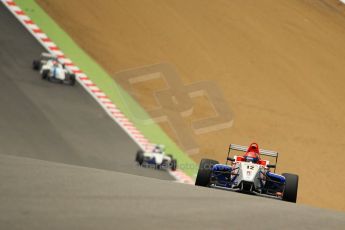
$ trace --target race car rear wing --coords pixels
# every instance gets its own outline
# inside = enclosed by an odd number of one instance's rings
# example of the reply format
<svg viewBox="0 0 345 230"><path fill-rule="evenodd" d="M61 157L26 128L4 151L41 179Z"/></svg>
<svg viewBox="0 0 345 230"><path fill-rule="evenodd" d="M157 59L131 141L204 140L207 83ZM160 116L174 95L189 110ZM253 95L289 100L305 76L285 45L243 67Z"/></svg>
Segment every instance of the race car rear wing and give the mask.
<svg viewBox="0 0 345 230"><path fill-rule="evenodd" d="M46 52L42 52L41 54L41 58L44 59L48 59L56 57L57 56L55 56L51 54Z"/></svg>
<svg viewBox="0 0 345 230"><path fill-rule="evenodd" d="M270 157L274 157L275 159L275 165L277 165L278 157L278 152L270 150L260 149L259 148L260 155L268 156ZM229 147L228 156L227 160L229 158L230 152L231 150L235 150L245 152L247 152L248 148L248 146L243 146L235 144L230 144Z"/></svg>
<svg viewBox="0 0 345 230"><path fill-rule="evenodd" d="M278 157L278 152L269 150L261 149L259 149L260 154L262 155L274 157ZM243 146L234 144L230 144L229 149L236 150L240 151L245 152L248 150L248 146Z"/></svg>

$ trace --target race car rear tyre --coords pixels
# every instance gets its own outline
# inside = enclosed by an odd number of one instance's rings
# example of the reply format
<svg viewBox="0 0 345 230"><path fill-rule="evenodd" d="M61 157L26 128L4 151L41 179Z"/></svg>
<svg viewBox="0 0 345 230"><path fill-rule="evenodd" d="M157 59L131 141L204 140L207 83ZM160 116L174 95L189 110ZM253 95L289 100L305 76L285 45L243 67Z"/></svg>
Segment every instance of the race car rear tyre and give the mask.
<svg viewBox="0 0 345 230"><path fill-rule="evenodd" d="M136 161L140 164L138 165L142 165L144 160L144 152L142 150L138 150L136 156Z"/></svg>
<svg viewBox="0 0 345 230"><path fill-rule="evenodd" d="M298 179L299 181L298 175L286 173L283 173L282 176L284 176L286 180L285 188L284 191L283 196L283 200L286 201L296 203L297 198L298 184Z"/></svg>
<svg viewBox="0 0 345 230"><path fill-rule="evenodd" d="M40 61L38 60L34 60L33 62L33 66L32 64L34 70L39 70L40 68Z"/></svg>
<svg viewBox="0 0 345 230"><path fill-rule="evenodd" d="M42 75L42 79L47 79L48 78L49 70L43 70Z"/></svg>
<svg viewBox="0 0 345 230"><path fill-rule="evenodd" d="M176 171L177 167L177 161L178 160L171 158L171 169L172 171Z"/></svg>
<svg viewBox="0 0 345 230"><path fill-rule="evenodd" d="M208 186L210 182L210 178L212 170L213 165L218 164L219 162L214 160L208 159L202 159L200 163L198 172L197 177L195 183L196 186L201 186L206 187Z"/></svg>

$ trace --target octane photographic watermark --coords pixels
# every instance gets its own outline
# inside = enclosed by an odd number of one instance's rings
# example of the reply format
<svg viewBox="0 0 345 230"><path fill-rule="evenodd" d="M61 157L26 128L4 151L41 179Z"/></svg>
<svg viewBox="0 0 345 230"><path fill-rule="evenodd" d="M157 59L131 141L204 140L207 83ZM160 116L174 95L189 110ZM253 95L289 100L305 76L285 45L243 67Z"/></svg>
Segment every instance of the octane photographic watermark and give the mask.
<svg viewBox="0 0 345 230"><path fill-rule="evenodd" d="M162 170L170 170L171 168L171 164L166 164L158 165L154 164L144 163L141 165L137 163L135 163L134 166L137 167L139 166L140 167L148 168ZM181 171L188 170L197 170L199 169L199 165L195 164L181 163L178 164L178 169L183 170ZM209 170L210 169L213 167L213 164L204 164L202 168L203 169Z"/></svg>
<svg viewBox="0 0 345 230"><path fill-rule="evenodd" d="M155 102L155 106L148 106L141 102L142 107L147 111L151 118L138 114L129 106L130 111L137 121L148 125L153 123L163 123L168 124L170 130L174 133L174 137L182 149L190 154L194 154L199 152L199 145L196 140L196 135L200 135L232 127L233 121L233 115L219 87L212 81L200 81L189 84L184 84L174 66L167 63L158 64L131 69L113 74L113 77L135 100L140 101L144 98L148 98ZM204 117L198 117L195 111L196 106L193 100L201 97L206 98L208 107L213 111L212 115L208 115ZM150 88L150 92L145 91L145 93L138 90L138 86ZM153 82L159 80L164 83L152 89ZM197 119L187 120L192 117L197 117Z"/></svg>

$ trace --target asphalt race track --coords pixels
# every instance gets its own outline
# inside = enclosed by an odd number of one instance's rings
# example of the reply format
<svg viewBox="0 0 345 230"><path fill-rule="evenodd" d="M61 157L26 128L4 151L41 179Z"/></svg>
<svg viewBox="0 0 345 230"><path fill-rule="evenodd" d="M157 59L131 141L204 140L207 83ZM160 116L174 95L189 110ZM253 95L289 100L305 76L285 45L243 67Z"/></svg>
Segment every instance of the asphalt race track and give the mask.
<svg viewBox="0 0 345 230"><path fill-rule="evenodd" d="M87 92L80 86L73 87L66 85L56 84L41 80L38 72L32 70L31 64L33 59L38 58L40 53L44 51L42 47L10 13L4 6L0 3L0 66L0 154L16 155L64 163L117 171L163 179L173 179L167 172L138 168L133 160L138 147L116 123L112 120L108 116Z"/></svg>
<svg viewBox="0 0 345 230"><path fill-rule="evenodd" d="M179 228L190 229L345 229L345 213L336 212L247 195L174 183L168 172L139 168L134 163L134 154L138 147L128 137L101 109L91 97L79 86L73 87L54 84L41 80L38 73L31 69L31 61L38 56L43 49L0 3L0 136L0 229L175 229Z"/></svg>
<svg viewBox="0 0 345 230"><path fill-rule="evenodd" d="M0 229L90 229L216 229L281 229L345 229L345 213L335 212L292 204L285 202L211 189L203 188L161 180L108 171L68 165L10 156L0 155Z"/></svg>

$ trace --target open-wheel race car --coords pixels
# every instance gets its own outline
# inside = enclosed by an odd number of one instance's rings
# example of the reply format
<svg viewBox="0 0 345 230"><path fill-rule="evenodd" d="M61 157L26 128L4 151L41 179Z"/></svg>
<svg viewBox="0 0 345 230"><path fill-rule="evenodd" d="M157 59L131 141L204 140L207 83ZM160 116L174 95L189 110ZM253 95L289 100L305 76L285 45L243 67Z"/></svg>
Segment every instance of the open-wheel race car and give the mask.
<svg viewBox="0 0 345 230"><path fill-rule="evenodd" d="M41 75L42 79L47 80L53 82L63 83L64 84L75 85L76 79L76 77L74 73L67 69L63 63L60 63L58 59L53 55L49 53L42 53L39 60L34 60L33 63L33 69L35 70L39 70Z"/></svg>
<svg viewBox="0 0 345 230"><path fill-rule="evenodd" d="M166 154L163 145L155 145L155 147L151 150L153 151L148 151L138 150L136 156L136 161L139 165L144 166L153 166L157 169L170 169L173 171L175 171L177 167L177 160L173 158L174 157L170 154Z"/></svg>
<svg viewBox="0 0 345 230"><path fill-rule="evenodd" d="M248 147L234 144L230 144L225 164L221 164L217 161L208 159L202 159L200 163L195 185L200 186L218 188L246 193L261 195L279 199L290 202L296 202L297 198L298 182L298 175L288 173L284 173L281 175L275 173L278 157L278 152L269 150L259 149L258 144L253 143ZM230 150L235 150L245 152L245 155L230 157ZM261 156L266 156L275 158L275 164L270 164L268 160L261 159ZM274 168L274 172L270 171Z"/></svg>

